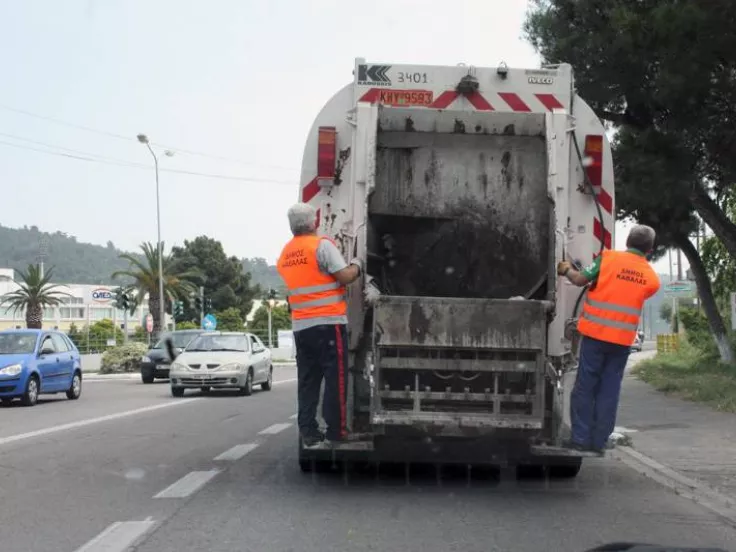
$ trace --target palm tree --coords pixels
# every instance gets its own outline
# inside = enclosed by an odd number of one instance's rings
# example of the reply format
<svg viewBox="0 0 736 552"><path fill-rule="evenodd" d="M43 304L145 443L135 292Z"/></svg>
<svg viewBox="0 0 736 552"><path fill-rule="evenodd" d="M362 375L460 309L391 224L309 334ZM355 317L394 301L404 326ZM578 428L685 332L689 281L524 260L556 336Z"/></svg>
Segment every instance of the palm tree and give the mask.
<svg viewBox="0 0 736 552"><path fill-rule="evenodd" d="M149 311L153 318L153 333L159 336L163 323L160 319L158 284L159 280L158 265L158 248L149 242L145 242L140 246L143 252L143 260L131 254L123 254L118 257L131 263L129 269L124 271L117 271L112 274L112 278L126 277L134 281L129 288L135 290L137 296L135 302L140 305L147 294L149 298ZM164 292L165 298L170 302L174 300L184 300L196 291L196 283L202 279L201 273L196 270L183 270L178 267L171 255L164 254L162 260ZM164 251L163 241L160 248Z"/></svg>
<svg viewBox="0 0 736 552"><path fill-rule="evenodd" d="M6 305L13 308L14 313L20 310L25 310L26 326L30 329L42 329L43 309L47 307L53 307L62 303L62 296L71 297L68 293L56 290L61 286L57 284L50 284L53 269L49 269L46 273L42 275L40 266L30 264L26 272L19 271L21 281L20 288L0 298L0 306Z"/></svg>

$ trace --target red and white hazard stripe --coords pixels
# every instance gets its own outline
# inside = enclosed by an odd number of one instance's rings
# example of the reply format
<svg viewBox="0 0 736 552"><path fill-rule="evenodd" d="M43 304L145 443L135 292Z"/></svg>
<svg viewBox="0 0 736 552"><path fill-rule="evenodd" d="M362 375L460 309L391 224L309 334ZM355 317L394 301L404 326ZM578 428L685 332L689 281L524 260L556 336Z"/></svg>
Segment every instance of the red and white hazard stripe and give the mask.
<svg viewBox="0 0 736 552"><path fill-rule="evenodd" d="M560 98L553 94L545 93L531 94L524 98L519 94L511 92L501 92L484 95L477 91L464 96L473 107L479 111L522 112L530 113L531 112L550 111L565 107ZM448 109L462 94L454 90L441 92L429 105L415 106L413 107L426 107L432 109ZM360 102L374 103L379 102L382 88L371 88L360 97Z"/></svg>

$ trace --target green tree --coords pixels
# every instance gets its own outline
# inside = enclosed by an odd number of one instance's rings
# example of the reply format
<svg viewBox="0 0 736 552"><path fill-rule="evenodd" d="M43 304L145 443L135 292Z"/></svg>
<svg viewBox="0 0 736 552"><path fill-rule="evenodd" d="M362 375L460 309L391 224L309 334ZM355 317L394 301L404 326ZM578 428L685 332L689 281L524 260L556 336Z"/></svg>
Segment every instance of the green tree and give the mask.
<svg viewBox="0 0 736 552"><path fill-rule="evenodd" d="M181 330L198 329L199 327L196 323L189 321L184 321L182 322L177 322L176 328L177 330Z"/></svg>
<svg viewBox="0 0 736 552"><path fill-rule="evenodd" d="M653 132L664 135L685 154L688 164L679 163L684 172L667 188L660 183L641 187L641 193L656 197L665 193L685 198L711 228L732 257L736 257L736 226L712 197L712 192L729 188L736 180L736 134L733 123L736 118L736 13L731 0L661 2L633 0L588 0L584 2L569 0L535 0L525 25L526 35L546 63L570 62L576 69L576 88L600 117L618 127L626 127L649 135L648 140L654 140Z"/></svg>
<svg viewBox="0 0 736 552"><path fill-rule="evenodd" d="M721 240L714 236L705 239L701 247L701 252L706 270L713 283L714 292L721 302L728 301L729 294L736 290L736 258L731 256ZM736 220L736 190L730 189L719 198L719 202L731 220Z"/></svg>
<svg viewBox="0 0 736 552"><path fill-rule="evenodd" d="M188 271L195 270L203 274L204 296L212 300L212 309L216 312L221 312L233 307L238 309L243 320L251 310L254 298L260 295L260 288L251 284L251 277L249 273L244 272L241 261L235 257L228 257L219 241L205 236L200 236L191 241L185 241L183 247L173 247L172 252L172 259L179 269ZM186 297L185 320L199 320L199 313L190 297Z"/></svg>
<svg viewBox="0 0 736 552"><path fill-rule="evenodd" d="M670 325L672 323L673 309L671 303L666 301L660 304L659 313L659 317Z"/></svg>
<svg viewBox="0 0 736 552"><path fill-rule="evenodd" d="M736 256L736 228L712 199L710 183L723 187L734 180L723 180L723 175L736 174L731 167L736 161L718 152L719 144L734 143L732 126L718 120L736 113L736 104L718 107L725 97L736 99L736 59L730 53L736 45L733 30L734 17L725 0L717 0L707 4L693 0L671 3L631 0L609 1L536 0L525 25L526 35L547 63L569 62L576 68L576 87L600 117L615 126L616 196L619 217L633 219L656 228L659 246L680 248L690 263L709 323L723 361L731 361L733 355L704 264L689 237L699 224L693 209L709 224L732 256Z"/></svg>
<svg viewBox="0 0 736 552"><path fill-rule="evenodd" d="M61 298L70 296L67 292L58 291L60 285L49 283L54 269L50 269L42 276L39 264L29 265L26 271L18 271L21 280L19 289L11 292L0 298L0 305L12 308L14 313L18 311L25 311L26 327L32 329L42 329L43 309L47 307L53 307L62 303Z"/></svg>
<svg viewBox="0 0 736 552"><path fill-rule="evenodd" d="M217 324L217 329L224 331L244 331L244 321L239 310L234 306L216 314Z"/></svg>
<svg viewBox="0 0 736 552"><path fill-rule="evenodd" d="M277 305L272 310L272 329L274 337L279 330L291 329L291 318L287 306ZM254 314L253 320L249 323L248 330L258 332L268 332L268 305L265 303L258 308Z"/></svg>
<svg viewBox="0 0 736 552"><path fill-rule="evenodd" d="M147 241L140 246L143 252L143 259L127 253L119 256L129 262L129 269L116 271L111 277L116 278L124 277L132 280L131 289L135 290L137 303L141 303L144 297L148 295L149 310L153 318L153 333L158 336L162 329L162 323L160 319L159 296L158 248ZM169 302L173 300L183 300L196 290L196 284L201 278L201 273L193 268L183 268L176 263L172 256L164 254L162 258L163 282L165 300Z"/></svg>

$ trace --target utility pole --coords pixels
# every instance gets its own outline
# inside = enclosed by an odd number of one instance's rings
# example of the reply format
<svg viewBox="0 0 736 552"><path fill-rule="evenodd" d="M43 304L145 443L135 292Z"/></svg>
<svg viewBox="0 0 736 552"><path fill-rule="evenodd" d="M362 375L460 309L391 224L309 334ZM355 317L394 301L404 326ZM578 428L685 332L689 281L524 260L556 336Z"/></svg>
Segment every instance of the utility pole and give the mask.
<svg viewBox="0 0 736 552"><path fill-rule="evenodd" d="M204 287L200 286L199 290L200 296L200 325L201 327L204 317Z"/></svg>

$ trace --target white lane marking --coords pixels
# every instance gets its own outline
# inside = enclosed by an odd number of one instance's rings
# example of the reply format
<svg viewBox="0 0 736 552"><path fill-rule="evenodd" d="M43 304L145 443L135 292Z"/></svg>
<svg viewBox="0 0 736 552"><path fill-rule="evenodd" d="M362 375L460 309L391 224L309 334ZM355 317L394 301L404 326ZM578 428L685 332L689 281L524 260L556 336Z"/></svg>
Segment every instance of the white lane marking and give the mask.
<svg viewBox="0 0 736 552"><path fill-rule="evenodd" d="M274 385L279 384L288 383L297 381L298 378L289 378L291 379L279 380L273 382Z"/></svg>
<svg viewBox="0 0 736 552"><path fill-rule="evenodd" d="M284 430L293 425L292 423L279 423L269 426L258 433L264 435L269 434L271 435L279 433Z"/></svg>
<svg viewBox="0 0 736 552"><path fill-rule="evenodd" d="M185 498L197 491L218 474L221 471L218 469L204 471L193 471L180 479L176 482L157 494L152 498Z"/></svg>
<svg viewBox="0 0 736 552"><path fill-rule="evenodd" d="M129 549L130 546L154 526L155 522L149 518L143 521L116 522L107 527L103 532L77 550L77 552L122 552Z"/></svg>
<svg viewBox="0 0 736 552"><path fill-rule="evenodd" d="M297 419L298 414L297 416L297 414L294 414L290 416L289 419Z"/></svg>
<svg viewBox="0 0 736 552"><path fill-rule="evenodd" d="M234 446L233 447L214 458L215 461L236 461L240 459L258 447L258 444L252 443L247 444L242 444Z"/></svg>
<svg viewBox="0 0 736 552"><path fill-rule="evenodd" d="M19 434L9 436L0 438L0 446L10 443L23 440L46 435L79 428L108 421L120 419L146 413L187 404L196 401L201 401L200 396L188 399L183 399L156 405L149 406L93 418L86 419Z"/></svg>

